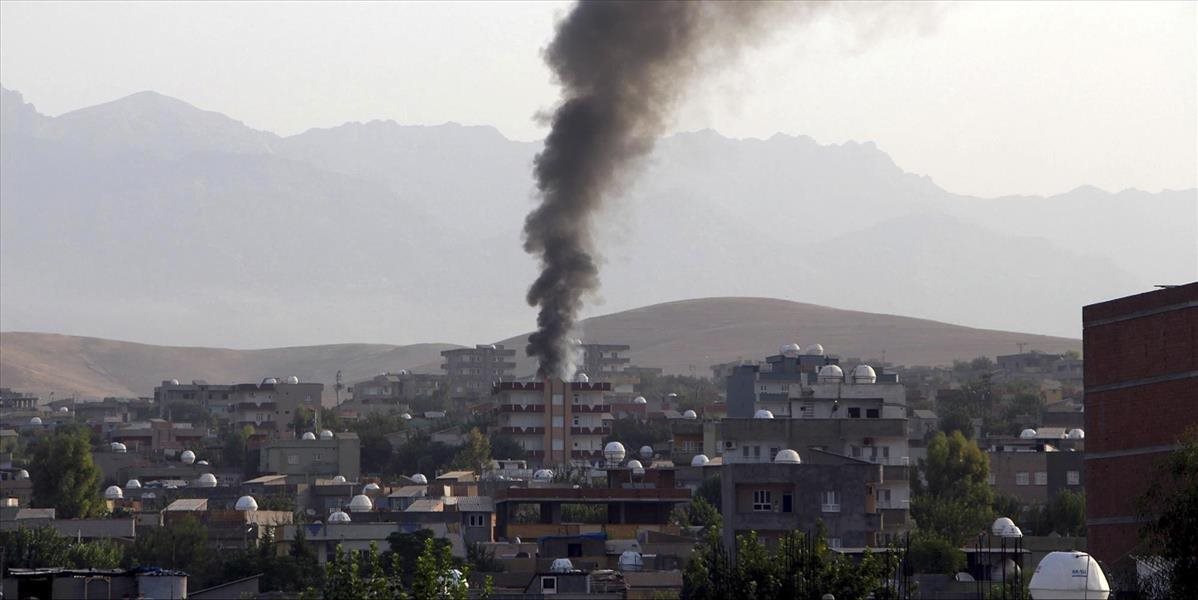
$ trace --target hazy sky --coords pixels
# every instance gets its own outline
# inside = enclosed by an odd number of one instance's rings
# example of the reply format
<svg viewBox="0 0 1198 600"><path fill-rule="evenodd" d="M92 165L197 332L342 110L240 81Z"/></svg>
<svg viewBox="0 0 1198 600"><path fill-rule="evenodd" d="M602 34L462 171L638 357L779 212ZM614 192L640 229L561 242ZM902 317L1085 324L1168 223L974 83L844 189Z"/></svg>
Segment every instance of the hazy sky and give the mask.
<svg viewBox="0 0 1198 600"><path fill-rule="evenodd" d="M809 135L822 143L874 140L906 170L928 175L950 191L983 195L1058 193L1086 183L1114 191L1130 187L1153 191L1198 186L1198 13L1195 2L1135 3L980 3L891 7L884 19L873 14L876 3L853 6L860 19L829 18L810 25L780 24L776 36L746 55L740 68L702 80L680 111L674 130L713 128L733 137L767 137L777 132ZM545 133L533 113L552 106L557 92L539 56L566 4L375 3L358 5L305 3L4 3L0 3L0 83L21 92L44 113L55 115L149 88L283 135L353 120L392 119L405 123L457 122L494 125L511 138L536 139Z"/></svg>

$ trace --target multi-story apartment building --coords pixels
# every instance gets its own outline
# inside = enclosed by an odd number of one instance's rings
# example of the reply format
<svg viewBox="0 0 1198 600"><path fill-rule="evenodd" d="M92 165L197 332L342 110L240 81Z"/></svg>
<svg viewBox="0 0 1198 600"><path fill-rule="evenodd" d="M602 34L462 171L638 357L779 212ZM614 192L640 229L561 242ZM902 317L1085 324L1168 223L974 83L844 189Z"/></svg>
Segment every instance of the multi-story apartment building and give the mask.
<svg viewBox="0 0 1198 600"><path fill-rule="evenodd" d="M1088 548L1096 559L1118 569L1126 564L1139 539L1144 519L1135 502L1154 482L1156 464L1178 448L1183 434L1198 423L1194 400L1198 386L1198 282L1089 305L1082 309L1083 327L1086 450L1085 463Z"/></svg>
<svg viewBox="0 0 1198 600"><path fill-rule="evenodd" d="M608 380L610 375L623 372L630 364L630 358L620 356L621 353L629 350L630 346L626 345L610 344L584 343L580 345L582 352L582 361L578 369L596 379Z"/></svg>
<svg viewBox="0 0 1198 600"><path fill-rule="evenodd" d="M261 472L286 475L289 482L313 482L318 478L332 478L339 475L354 483L360 479L360 459L361 447L360 440L356 434L348 432L334 434L326 431L314 439L310 436L303 436L299 439L281 439L270 442L261 448L259 468Z"/></svg>
<svg viewBox="0 0 1198 600"><path fill-rule="evenodd" d="M194 381L190 384L181 384L176 380L165 381L155 389L155 399L165 415L170 415L171 407L180 404L198 405L214 416L238 426L251 426L255 429L254 439L275 439L293 431L297 415L311 414L320 408L324 384L301 382L295 376L281 379L269 378L258 384L247 383L211 385L203 381Z"/></svg>
<svg viewBox="0 0 1198 600"><path fill-rule="evenodd" d="M796 531L814 533L821 521L826 528L830 546L834 548L877 546L884 542L879 537L889 519L896 514L905 523L907 515L893 511L878 501L874 488L883 482L885 467L817 449L807 449L801 453L783 448L764 461L747 464L726 464L721 470L721 487L724 543L726 548L735 549L736 536L753 531L767 544L776 543L783 535Z"/></svg>
<svg viewBox="0 0 1198 600"><path fill-rule="evenodd" d="M406 370L401 370L395 373L384 373L367 380L355 383L351 387L352 401L363 404L382 403L398 404L411 401L419 397L432 395L445 384L445 375L413 373Z"/></svg>
<svg viewBox="0 0 1198 600"><path fill-rule="evenodd" d="M989 484L997 491L1017 498L1025 505L1044 504L1066 489L1079 494L1084 491L1084 434L1079 428L1069 432L1061 428L1043 427L1038 430L1027 429L1020 437L993 437L984 439L981 444L988 454L990 469Z"/></svg>
<svg viewBox="0 0 1198 600"><path fill-rule="evenodd" d="M486 398L496 382L510 380L516 365L514 361L516 350L506 348L502 345L489 345L477 345L473 348L460 348L440 352L446 361L440 365L446 374L449 397L455 399Z"/></svg>
<svg viewBox="0 0 1198 600"><path fill-rule="evenodd" d="M18 392L3 386L0 390L0 409L7 411L13 411L20 410L24 411L37 409L38 397L32 394Z"/></svg>
<svg viewBox="0 0 1198 600"><path fill-rule="evenodd" d="M611 408L604 398L611 390L610 383L582 381L566 382L554 378L527 382L500 382L494 387L493 408L498 416L498 432L512 437L527 453L530 464L539 466L584 465L602 461L603 438L610 433Z"/></svg>

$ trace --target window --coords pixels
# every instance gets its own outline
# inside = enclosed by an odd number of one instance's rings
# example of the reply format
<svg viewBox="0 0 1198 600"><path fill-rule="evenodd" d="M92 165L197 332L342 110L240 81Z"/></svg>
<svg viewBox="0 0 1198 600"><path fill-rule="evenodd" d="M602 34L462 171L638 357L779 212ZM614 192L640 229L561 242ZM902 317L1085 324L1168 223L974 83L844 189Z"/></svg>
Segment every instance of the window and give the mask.
<svg viewBox="0 0 1198 600"><path fill-rule="evenodd" d="M753 454L754 458L760 458L761 454L761 447L759 446L753 446Z"/></svg>
<svg viewBox="0 0 1198 600"><path fill-rule="evenodd" d="M1068 471L1066 475L1067 485L1080 485L1080 471Z"/></svg>
<svg viewBox="0 0 1198 600"><path fill-rule="evenodd" d="M1039 486L1043 486L1047 485L1047 472L1035 472L1035 485Z"/></svg>
<svg viewBox="0 0 1198 600"><path fill-rule="evenodd" d="M552 442L552 450L563 450L564 444L563 439L554 439Z"/></svg>
<svg viewBox="0 0 1198 600"><path fill-rule="evenodd" d="M840 538L828 538L828 546L831 548L842 548L842 543Z"/></svg>
<svg viewBox="0 0 1198 600"><path fill-rule="evenodd" d="M821 497L821 508L822 512L840 512L840 499L839 492L834 490L822 492Z"/></svg>
<svg viewBox="0 0 1198 600"><path fill-rule="evenodd" d="M563 398L562 394L552 394L552 405L559 406L563 404Z"/></svg>
<svg viewBox="0 0 1198 600"><path fill-rule="evenodd" d="M851 446L851 456L854 458L862 458L862 448L859 446Z"/></svg>
<svg viewBox="0 0 1198 600"><path fill-rule="evenodd" d="M848 418L861 418L861 411L860 407L849 407L848 410Z"/></svg>
<svg viewBox="0 0 1198 600"><path fill-rule="evenodd" d="M772 492L768 490L757 490L753 492L753 511L772 511Z"/></svg>
<svg viewBox="0 0 1198 600"><path fill-rule="evenodd" d="M485 515L481 514L468 514L468 525L472 527L482 527L487 525Z"/></svg>
<svg viewBox="0 0 1198 600"><path fill-rule="evenodd" d="M996 483L996 475L992 472L988 474L988 484L991 485L995 485Z"/></svg>
<svg viewBox="0 0 1198 600"><path fill-rule="evenodd" d="M1026 472L1016 472L1016 485L1020 486L1024 486L1029 485L1029 474Z"/></svg>
<svg viewBox="0 0 1198 600"><path fill-rule="evenodd" d="M814 418L814 404L809 402L802 405L800 414L802 418Z"/></svg>
<svg viewBox="0 0 1198 600"><path fill-rule="evenodd" d="M562 427L564 422L563 417L561 416L553 416L551 422L553 427Z"/></svg>
<svg viewBox="0 0 1198 600"><path fill-rule="evenodd" d="M877 498L879 506L883 508L889 508L891 500L891 489L877 489Z"/></svg>
<svg viewBox="0 0 1198 600"><path fill-rule="evenodd" d="M580 426L580 418L576 416L572 418L572 424L575 428Z"/></svg>
<svg viewBox="0 0 1198 600"><path fill-rule="evenodd" d="M875 419L880 417L880 410L875 408L876 409L866 409L866 417Z"/></svg>
<svg viewBox="0 0 1198 600"><path fill-rule="evenodd" d="M288 465L299 465L299 454L289 454L286 459Z"/></svg>
<svg viewBox="0 0 1198 600"><path fill-rule="evenodd" d="M567 557L582 557L582 543L569 543L567 546Z"/></svg>
<svg viewBox="0 0 1198 600"><path fill-rule="evenodd" d="M556 594L557 590L556 585L557 582L556 577L541 577L541 590L544 595Z"/></svg>
<svg viewBox="0 0 1198 600"><path fill-rule="evenodd" d="M746 445L742 447L742 452L743 458L749 458L750 454L750 447Z"/></svg>
<svg viewBox="0 0 1198 600"><path fill-rule="evenodd" d="M782 513L791 513L793 510L793 494L782 494Z"/></svg>
<svg viewBox="0 0 1198 600"><path fill-rule="evenodd" d="M321 453L315 453L314 456L314 462L318 462L322 460L323 456Z"/></svg>
<svg viewBox="0 0 1198 600"><path fill-rule="evenodd" d="M780 450L779 448L775 447L771 447L768 456L771 457L776 457Z"/></svg>

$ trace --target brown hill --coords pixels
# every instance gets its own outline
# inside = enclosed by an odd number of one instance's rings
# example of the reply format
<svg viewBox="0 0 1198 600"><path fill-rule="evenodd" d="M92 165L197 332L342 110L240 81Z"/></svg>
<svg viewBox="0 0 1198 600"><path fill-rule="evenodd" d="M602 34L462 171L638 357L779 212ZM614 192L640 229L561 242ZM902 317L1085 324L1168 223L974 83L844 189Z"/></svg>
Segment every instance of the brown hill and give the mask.
<svg viewBox="0 0 1198 600"><path fill-rule="evenodd" d="M42 333L0 332L0 386L37 393L45 398L51 390L59 397L75 394L82 397L123 396L147 396L162 380L174 378L184 381L202 379L212 382L253 382L269 376L279 377L293 375L305 380L333 384L337 370L342 370L345 383L361 380L383 371L410 368L439 359L439 351L456 346L445 344L418 344L403 346L376 344L345 344L253 350L159 346L95 338Z"/></svg>
<svg viewBox="0 0 1198 600"><path fill-rule="evenodd" d="M710 365L742 359L760 359L791 340L801 344L821 343L828 352L843 356L886 361L904 365L948 365L953 360L1017 352L1017 342L1045 352L1081 351L1080 340L1019 333L978 329L927 320L838 309L769 298L709 298L665 303L584 320L580 336L590 342L629 344L635 365L664 368L667 372L708 376ZM52 390L59 396L148 395L162 379L203 379L213 382L258 381L261 377L295 375L303 380L332 383L339 368L347 384L386 370L408 369L438 371L441 350L455 346L444 344L387 345L379 344L346 344L253 350L160 346L65 335L14 332L0 334L0 386L44 394ZM501 342L519 350L520 374L531 373L536 366L522 354L527 333Z"/></svg>
<svg viewBox="0 0 1198 600"><path fill-rule="evenodd" d="M970 328L930 320L846 310L770 298L726 298L697 299L657 304L638 309L587 319L582 324L580 337L588 342L629 344L632 348L629 354L634 364L662 368L669 373L710 376L709 366L741 359L760 360L786 342L822 344L828 353L877 361L884 356L887 362L903 365L948 365L954 360L1017 353L1017 343L1028 343L1027 348L1048 352L1081 351L1081 340L1021 333ZM501 342L523 352L526 334ZM520 355L521 371L532 372L533 363Z"/></svg>

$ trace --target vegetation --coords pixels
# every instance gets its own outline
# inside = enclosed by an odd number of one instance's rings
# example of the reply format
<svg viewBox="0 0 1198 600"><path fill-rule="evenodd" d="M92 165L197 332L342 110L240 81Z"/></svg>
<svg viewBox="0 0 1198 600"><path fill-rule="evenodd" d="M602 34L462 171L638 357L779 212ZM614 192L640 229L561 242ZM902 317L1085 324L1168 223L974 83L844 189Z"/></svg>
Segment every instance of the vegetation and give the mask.
<svg viewBox="0 0 1198 600"><path fill-rule="evenodd" d="M414 436L397 447L393 454L385 472L394 475L410 475L414 473L423 473L431 477L435 473L445 470L451 465L457 453L455 448L446 444L432 441L428 434L422 433Z"/></svg>
<svg viewBox="0 0 1198 600"><path fill-rule="evenodd" d="M1141 500L1141 511L1149 520L1140 533L1148 550L1171 563L1168 596L1180 598L1198 598L1198 554L1194 553L1198 545L1198 429L1191 429L1183 436L1181 448L1173 452L1158 466L1154 483Z"/></svg>
<svg viewBox="0 0 1198 600"><path fill-rule="evenodd" d="M453 468L466 469L481 473L491 463L492 451L490 440L476 427L469 430L466 436L466 441L459 449L452 462Z"/></svg>
<svg viewBox="0 0 1198 600"><path fill-rule="evenodd" d="M0 532L0 548L3 548L5 560L3 565L6 569L57 566L72 568L114 568L120 566L123 556L123 547L111 541L79 542L72 538L61 536L51 525L38 528L20 528L13 531Z"/></svg>
<svg viewBox="0 0 1198 600"><path fill-rule="evenodd" d="M141 531L126 555L126 566L136 566L143 565L185 570L192 574L205 571L210 560L207 544L207 530L196 518L188 515L169 526L145 529Z"/></svg>
<svg viewBox="0 0 1198 600"><path fill-rule="evenodd" d="M496 459L503 459L520 460L525 459L527 455L525 451L512 437L504 435L491 435L490 440L492 457Z"/></svg>
<svg viewBox="0 0 1198 600"><path fill-rule="evenodd" d="M1085 494L1064 490L1043 506L1033 507L1026 511L1020 521L1023 525L1025 534L1040 535L1048 535L1055 533L1060 535L1082 537L1086 536L1085 507Z"/></svg>
<svg viewBox="0 0 1198 600"><path fill-rule="evenodd" d="M57 519L101 517L108 512L100 493L101 475L92 458L89 432L83 426L61 427L49 438L36 442L33 447L30 468L32 483L32 498L34 506L55 507Z"/></svg>
<svg viewBox="0 0 1198 600"><path fill-rule="evenodd" d="M665 421L642 421L630 418L612 420L611 429L611 434L604 438L603 443L606 444L612 441L620 441L630 452L636 452L643 446L659 446L667 442L672 438L668 425Z"/></svg>
<svg viewBox="0 0 1198 600"><path fill-rule="evenodd" d="M332 557L326 564L322 595L324 599L337 600L411 598L440 598L463 600L468 597L467 576L470 568L452 557L447 543L427 536L415 561L414 569L405 569L404 561L399 553L393 552L389 555L380 555L377 545L372 543L369 551L362 553L347 553L338 544Z"/></svg>
<svg viewBox="0 0 1198 600"><path fill-rule="evenodd" d="M720 399L723 383L706 378L678 375L665 375L641 374L640 382L636 387L637 393L648 398L666 398L670 393L677 394L677 406L671 406L680 411L691 409L697 410L703 406L716 402Z"/></svg>
<svg viewBox="0 0 1198 600"><path fill-rule="evenodd" d="M688 505L677 507L671 517L672 522L681 526L695 526L719 530L722 526L722 517L719 511L702 497L696 496Z"/></svg>
<svg viewBox="0 0 1198 600"><path fill-rule="evenodd" d="M920 530L953 544L960 545L987 527L992 517L992 492L988 482L989 467L988 459L975 442L968 440L960 431L947 435L939 431L928 444L927 456L912 473L911 482L913 497L911 512Z"/></svg>
<svg viewBox="0 0 1198 600"><path fill-rule="evenodd" d="M907 557L913 571L917 573L931 573L954 574L964 570L966 563L966 556L956 545L933 533L919 532L911 538Z"/></svg>

